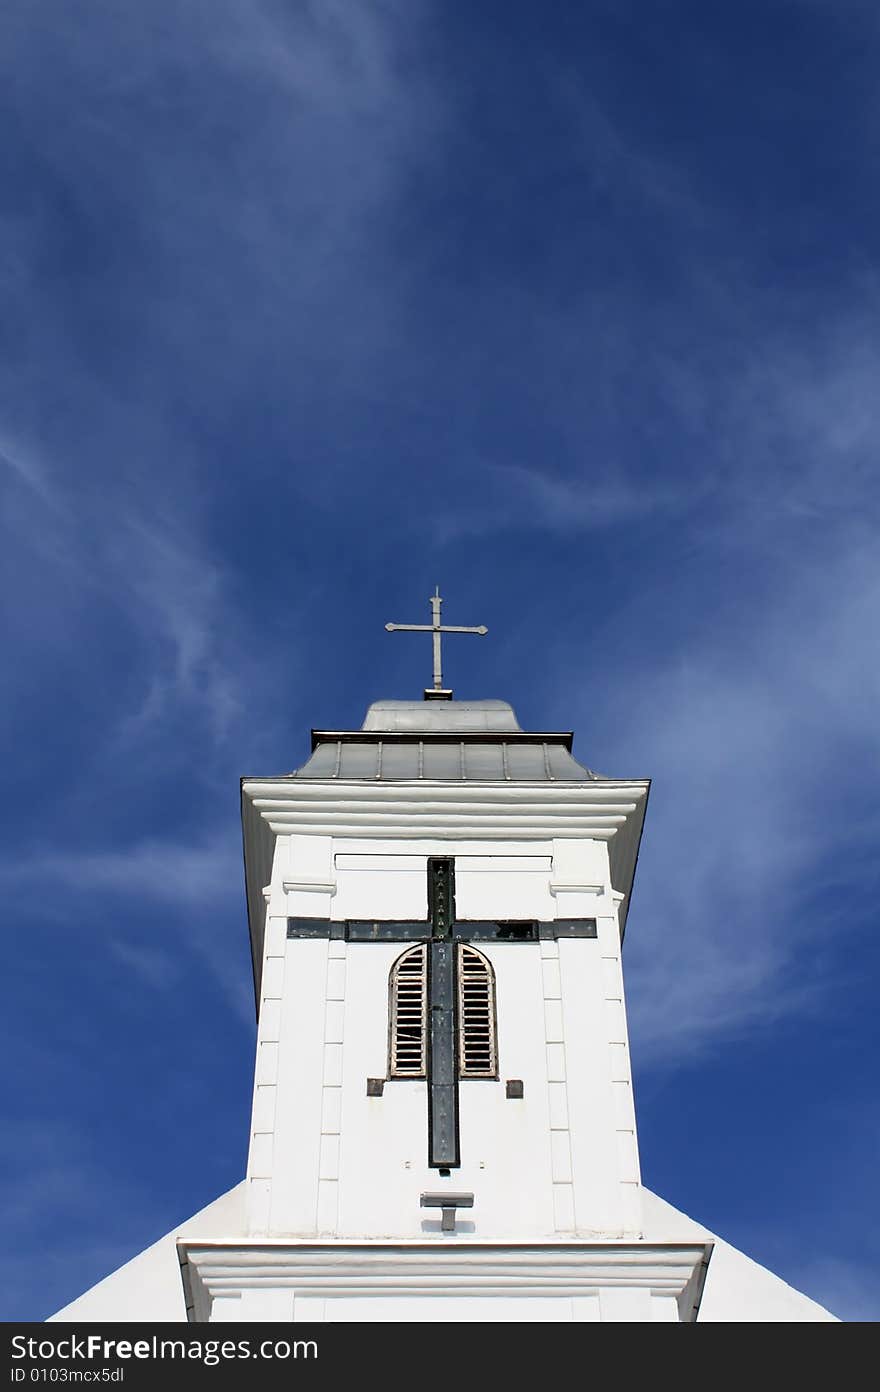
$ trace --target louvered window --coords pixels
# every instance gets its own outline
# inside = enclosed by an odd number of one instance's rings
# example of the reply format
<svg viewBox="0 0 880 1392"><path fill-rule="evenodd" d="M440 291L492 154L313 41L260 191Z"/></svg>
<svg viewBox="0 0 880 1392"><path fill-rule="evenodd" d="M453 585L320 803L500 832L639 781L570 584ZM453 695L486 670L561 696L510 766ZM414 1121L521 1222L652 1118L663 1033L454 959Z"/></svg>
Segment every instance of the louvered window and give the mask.
<svg viewBox="0 0 880 1392"><path fill-rule="evenodd" d="M497 1078L497 1040L494 972L488 960L470 944L460 943L457 947L458 990L457 1009L457 1057L459 1078ZM427 1070L427 944L420 944L405 951L393 965L390 978L390 1023L389 1074L390 1078L425 1078Z"/></svg>
<svg viewBox="0 0 880 1392"><path fill-rule="evenodd" d="M424 1078L426 1072L427 945L420 944L403 953L392 968L390 984L390 1074L391 1078Z"/></svg>
<svg viewBox="0 0 880 1392"><path fill-rule="evenodd" d="M463 942L458 948L458 1019L459 1041L459 1074L461 1078L497 1078L497 1042L495 1008L494 974L490 963L478 950Z"/></svg>

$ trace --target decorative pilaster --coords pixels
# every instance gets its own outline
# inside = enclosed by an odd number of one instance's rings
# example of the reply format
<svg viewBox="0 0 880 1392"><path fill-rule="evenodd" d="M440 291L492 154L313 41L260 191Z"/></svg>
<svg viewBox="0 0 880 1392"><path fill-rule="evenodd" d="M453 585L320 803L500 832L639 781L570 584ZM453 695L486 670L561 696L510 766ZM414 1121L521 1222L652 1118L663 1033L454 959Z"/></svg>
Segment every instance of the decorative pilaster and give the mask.
<svg viewBox="0 0 880 1392"><path fill-rule="evenodd" d="M321 1129L317 1213L317 1228L320 1235L334 1235L338 1228L339 1198L339 1171L342 1122L342 1054L344 1039L344 1026L347 946L343 941L331 940L328 945L321 1116Z"/></svg>

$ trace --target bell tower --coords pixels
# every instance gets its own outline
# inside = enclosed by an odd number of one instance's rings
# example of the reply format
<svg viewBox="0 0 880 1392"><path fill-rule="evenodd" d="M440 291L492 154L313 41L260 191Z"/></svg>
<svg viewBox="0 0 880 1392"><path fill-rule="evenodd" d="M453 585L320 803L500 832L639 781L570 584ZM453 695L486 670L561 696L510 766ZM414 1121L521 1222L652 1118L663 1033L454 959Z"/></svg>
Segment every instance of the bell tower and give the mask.
<svg viewBox="0 0 880 1392"><path fill-rule="evenodd" d="M246 1195L246 1240L222 1246L181 1245L193 1316L204 1319L464 1319L693 1320L712 1244L646 1243L642 1237L639 1162L621 964L622 942L649 784L601 777L574 760L571 732L523 731L506 701L455 701L442 682L440 634L483 630L442 628L437 594L430 627L434 646L434 683L422 700L372 704L360 730L313 730L311 758L290 776L242 780L242 807L248 901L259 1023Z"/></svg>

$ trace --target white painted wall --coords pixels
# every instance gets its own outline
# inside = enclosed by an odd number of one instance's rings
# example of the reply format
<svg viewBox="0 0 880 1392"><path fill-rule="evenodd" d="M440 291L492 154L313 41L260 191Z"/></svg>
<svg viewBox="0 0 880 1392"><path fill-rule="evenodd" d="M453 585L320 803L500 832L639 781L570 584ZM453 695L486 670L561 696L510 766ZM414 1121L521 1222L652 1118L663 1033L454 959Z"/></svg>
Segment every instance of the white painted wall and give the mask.
<svg viewBox="0 0 880 1392"><path fill-rule="evenodd" d="M620 960L619 936L605 841L585 839L540 842L356 840L299 834L278 839L269 899L248 1179L248 1224L253 1235L415 1238L440 1234L440 1214L419 1208L420 1192L447 1187L475 1193L474 1209L458 1217L457 1232L483 1238L524 1240L555 1235L628 1238L638 1235L638 1164ZM427 861L430 854L456 857L456 910L459 918L596 917L599 939L480 944L496 973L500 1079L460 1082L461 1164L447 1179L427 1167L427 1089L424 1081L386 1081L382 1097L367 1097L367 1079L388 1075L388 975L405 944L286 939L286 915L346 919L427 919ZM506 1079L523 1081L523 1099L507 1099Z"/></svg>
<svg viewBox="0 0 880 1392"><path fill-rule="evenodd" d="M518 1234L524 1239L554 1235L539 947L527 944L491 945L485 953L495 967L497 998L518 1001L518 1013L499 1010L499 1052L502 1080L467 1080L460 1083L460 1125L462 1164L447 1180L427 1166L427 1089L424 1081L388 1080L382 1097L366 1096L366 1078L386 1075L388 1040L387 1000L389 971L403 944L348 944L347 974L350 985L346 1006L337 1236L417 1237L440 1234L439 1211L420 1209L419 1196L423 1190L459 1189L475 1193L475 1207L461 1214L456 1231L489 1238ZM524 1099L506 1099L504 1078L523 1079Z"/></svg>

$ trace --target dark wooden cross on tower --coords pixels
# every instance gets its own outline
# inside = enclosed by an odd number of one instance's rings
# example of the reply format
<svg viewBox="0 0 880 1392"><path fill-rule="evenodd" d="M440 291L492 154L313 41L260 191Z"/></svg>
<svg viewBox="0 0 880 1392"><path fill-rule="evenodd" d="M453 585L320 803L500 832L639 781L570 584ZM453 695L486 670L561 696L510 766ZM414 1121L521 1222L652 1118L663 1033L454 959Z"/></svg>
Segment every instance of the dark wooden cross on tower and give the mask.
<svg viewBox="0 0 880 1392"><path fill-rule="evenodd" d="M453 939L454 909L454 860L431 857L428 861L428 900L431 934L427 947L427 990L428 1012L427 1042L428 1128L429 1167L444 1168L458 1166L460 1162L456 1011L458 995L456 943Z"/></svg>
<svg viewBox="0 0 880 1392"><path fill-rule="evenodd" d="M425 1033L425 1072L409 1075L426 1077L428 1109L428 1165L443 1171L460 1165L459 1124L459 1081L468 1023L459 1019L462 1001L467 999L466 956L470 943L536 943L542 939L596 936L596 919L534 920L469 920L456 918L454 857L427 857L427 919L370 921L288 918L288 938L332 937L352 943L395 942L425 946L427 974ZM486 992L486 1025L490 1039L476 1071L465 1076L498 1077L494 1048L494 992ZM376 1092L381 1095L385 1080L369 1079Z"/></svg>

